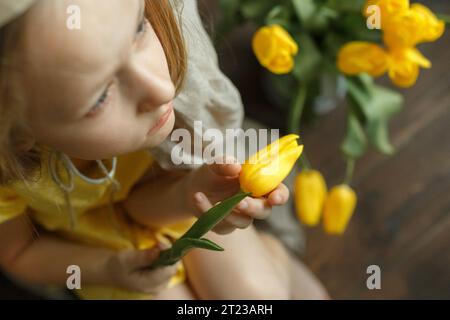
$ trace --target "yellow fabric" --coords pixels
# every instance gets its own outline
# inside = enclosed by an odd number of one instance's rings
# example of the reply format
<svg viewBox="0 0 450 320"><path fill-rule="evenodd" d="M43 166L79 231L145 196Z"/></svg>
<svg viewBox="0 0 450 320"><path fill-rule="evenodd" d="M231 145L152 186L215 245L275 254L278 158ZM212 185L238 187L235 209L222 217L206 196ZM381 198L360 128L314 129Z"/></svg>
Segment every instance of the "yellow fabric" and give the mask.
<svg viewBox="0 0 450 320"><path fill-rule="evenodd" d="M143 227L131 221L118 204L114 206L114 215L110 204L110 183L106 182L102 185L92 185L74 175L74 189L70 194L71 204L76 213L76 228L72 230L70 226L70 217L64 194L51 177L48 165L49 152L43 152L40 173L29 182L16 182L9 186L0 188L0 224L17 217L27 210L30 215L37 225L66 239L89 245L104 247L115 250L138 249L148 249L155 245L158 241L167 243L180 237L193 224L194 218L179 224L156 229ZM117 168L115 178L121 185L120 190L115 194L114 203L118 202L126 198L131 188L151 167L154 160L145 150L118 157ZM78 293L83 299L148 299L152 296L130 292L116 288L92 287L84 286ZM177 274L171 279L169 287L185 281L184 267L180 263ZM65 170L58 168L61 176L64 177ZM92 169L92 174L99 170Z"/></svg>

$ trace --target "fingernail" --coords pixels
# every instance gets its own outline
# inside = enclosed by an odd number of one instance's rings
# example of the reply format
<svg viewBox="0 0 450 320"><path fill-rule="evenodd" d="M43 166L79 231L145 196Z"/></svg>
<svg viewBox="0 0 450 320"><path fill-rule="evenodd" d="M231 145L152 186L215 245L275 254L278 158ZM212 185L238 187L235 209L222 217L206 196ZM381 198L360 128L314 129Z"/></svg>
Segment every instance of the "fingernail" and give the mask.
<svg viewBox="0 0 450 320"><path fill-rule="evenodd" d="M247 201L243 200L245 201L243 201L238 205L238 209L240 210L244 210L248 208L248 206L249 206Z"/></svg>
<svg viewBox="0 0 450 320"><path fill-rule="evenodd" d="M195 193L195 200L198 202L202 202L204 199L203 195L201 193L197 193L196 195Z"/></svg>

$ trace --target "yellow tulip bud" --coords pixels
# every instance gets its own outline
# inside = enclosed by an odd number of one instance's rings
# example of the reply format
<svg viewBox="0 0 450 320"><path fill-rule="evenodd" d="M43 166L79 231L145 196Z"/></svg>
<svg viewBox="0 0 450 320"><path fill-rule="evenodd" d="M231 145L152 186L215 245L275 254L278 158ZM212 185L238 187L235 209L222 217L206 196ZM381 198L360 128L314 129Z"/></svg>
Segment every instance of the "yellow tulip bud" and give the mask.
<svg viewBox="0 0 450 320"><path fill-rule="evenodd" d="M395 85L403 88L407 88L412 86L416 83L419 73L419 67L427 68L431 68L431 62L422 55L418 49L414 48L397 48L390 51L390 57L389 76Z"/></svg>
<svg viewBox="0 0 450 320"><path fill-rule="evenodd" d="M343 234L355 210L357 199L356 193L347 185L339 185L332 188L329 193L325 202L323 216L324 228L327 233L339 235Z"/></svg>
<svg viewBox="0 0 450 320"><path fill-rule="evenodd" d="M253 197L260 197L268 194L277 188L288 175L303 151L303 145L298 145L297 140L299 136L292 134L283 137L262 149L252 156L242 165L242 169L239 178L241 189L245 192L250 192Z"/></svg>
<svg viewBox="0 0 450 320"><path fill-rule="evenodd" d="M338 56L338 68L344 73L350 75L355 75L361 73L367 73L375 77L383 75L386 72L388 64L388 56L385 50L377 45L372 43L359 41L354 41L343 46L340 50Z"/></svg>
<svg viewBox="0 0 450 320"><path fill-rule="evenodd" d="M267 26L260 28L254 36L252 46L253 46L253 50L260 64L275 74L285 74L291 72L294 66L294 58L298 51L298 45L287 31L279 25L275 25Z"/></svg>
<svg viewBox="0 0 450 320"><path fill-rule="evenodd" d="M424 25L423 29L421 31L421 35L420 42L431 42L435 41L441 37L444 33L445 29L445 22L441 20L437 19L433 12L423 5L418 3L411 4L411 11L412 11L423 17Z"/></svg>
<svg viewBox="0 0 450 320"><path fill-rule="evenodd" d="M326 183L321 173L315 170L309 170L302 172L296 177L295 184L295 201L298 218L306 225L311 226L315 226L319 223L324 203L327 193L327 188Z"/></svg>

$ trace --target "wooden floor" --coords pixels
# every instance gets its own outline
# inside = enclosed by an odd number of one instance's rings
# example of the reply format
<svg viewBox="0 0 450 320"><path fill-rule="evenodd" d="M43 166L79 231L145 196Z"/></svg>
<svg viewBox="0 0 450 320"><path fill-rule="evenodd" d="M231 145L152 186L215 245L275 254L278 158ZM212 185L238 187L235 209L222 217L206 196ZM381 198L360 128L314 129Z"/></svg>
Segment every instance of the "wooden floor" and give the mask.
<svg viewBox="0 0 450 320"><path fill-rule="evenodd" d="M391 128L392 141L397 149L395 156L385 157L372 151L357 164L354 186L359 196L358 208L346 234L340 238L325 236L321 230L307 230L307 248L304 260L326 285L333 298L418 299L450 299L450 30L440 41L423 48L424 54L432 60L434 67L430 70L422 72L418 83L414 88L404 91L406 99L405 110L394 119ZM269 103L261 83L261 69L257 66L249 47L250 29L243 29L228 40L219 52L224 69L241 91L248 115L274 127L283 127L285 115ZM323 117L314 127L305 128L303 135L308 154L314 165L325 174L329 184L340 183L344 164L339 153L339 146L344 130L344 108L340 108ZM366 268L373 264L380 265L382 272L382 290L370 292L366 287ZM0 298L13 297L30 297L0 278ZM431 1L430 6L437 11L450 13L450 1Z"/></svg>
<svg viewBox="0 0 450 320"><path fill-rule="evenodd" d="M339 238L327 236L319 229L307 231L307 247L304 260L326 285L333 298L414 299L450 298L450 29L438 42L420 47L434 65L433 69L423 71L417 84L411 89L403 91L406 98L405 110L393 120L391 127L392 141L397 150L395 155L387 157L371 152L358 162L353 185L357 191L359 198L357 211L345 235ZM249 46L252 27L247 27L238 31L225 42L220 51L223 68L238 87L242 95L248 116L255 118L273 127L283 128L286 115L270 103L260 79L264 78L256 63ZM343 179L344 163L338 150L344 133L345 107L341 107L323 117L312 127L306 127L303 134L308 155L314 166L324 173L330 185L339 183ZM371 264L379 265L382 273L382 290L372 292L366 288L367 268ZM450 13L450 1L429 1L428 5L437 12Z"/></svg>

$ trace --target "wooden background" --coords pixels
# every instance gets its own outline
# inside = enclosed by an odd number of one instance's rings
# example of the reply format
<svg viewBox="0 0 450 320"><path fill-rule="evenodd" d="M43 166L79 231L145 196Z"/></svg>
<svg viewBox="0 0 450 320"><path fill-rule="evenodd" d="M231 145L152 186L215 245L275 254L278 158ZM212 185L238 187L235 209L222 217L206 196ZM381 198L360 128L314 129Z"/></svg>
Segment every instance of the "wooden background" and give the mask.
<svg viewBox="0 0 450 320"><path fill-rule="evenodd" d="M320 229L307 230L307 244L304 260L325 284L333 298L361 299L365 298L386 299L450 299L450 30L436 43L420 47L434 65L433 69L423 71L416 86L404 92L406 102L404 111L393 119L391 127L391 138L397 150L395 155L387 157L371 152L358 162L353 185L360 196L357 211L345 235L339 238L326 236ZM264 93L261 81L262 71L256 62L249 46L253 28L246 26L232 34L219 49L219 57L224 70L241 92L248 116L276 128L284 127L285 115L270 103ZM322 171L331 185L341 182L344 164L339 152L339 146L344 133L345 108L341 107L321 118L314 127L306 127L303 133L309 156L315 167ZM366 268L373 264L380 265L382 272L382 290L370 292L366 287ZM0 298L31 298L34 297L16 288L0 276ZM208 24L217 13L214 0L201 0L201 8ZM424 1L435 11L450 14L450 0Z"/></svg>

